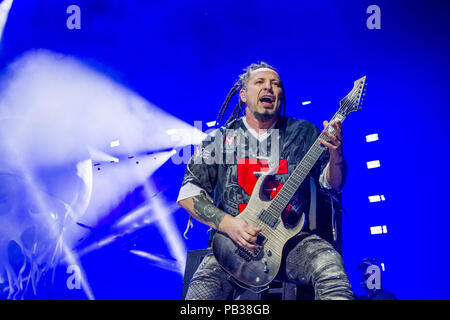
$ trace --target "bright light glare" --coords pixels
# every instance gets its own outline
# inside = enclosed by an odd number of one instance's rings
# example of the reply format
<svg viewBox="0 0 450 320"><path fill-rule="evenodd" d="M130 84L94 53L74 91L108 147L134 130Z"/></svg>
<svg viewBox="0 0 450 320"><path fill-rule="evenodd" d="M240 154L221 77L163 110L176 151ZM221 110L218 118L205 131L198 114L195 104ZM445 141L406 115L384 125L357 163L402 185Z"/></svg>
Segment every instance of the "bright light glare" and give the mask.
<svg viewBox="0 0 450 320"><path fill-rule="evenodd" d="M13 0L3 0L0 4L0 41L2 38L3 32L8 16L10 10L13 2Z"/></svg>

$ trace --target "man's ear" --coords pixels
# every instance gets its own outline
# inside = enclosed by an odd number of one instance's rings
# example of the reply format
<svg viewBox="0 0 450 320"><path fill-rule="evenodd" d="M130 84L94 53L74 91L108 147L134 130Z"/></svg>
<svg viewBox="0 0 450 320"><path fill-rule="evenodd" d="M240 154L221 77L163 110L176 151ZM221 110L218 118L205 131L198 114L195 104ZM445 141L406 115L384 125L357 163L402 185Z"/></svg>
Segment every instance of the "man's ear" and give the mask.
<svg viewBox="0 0 450 320"><path fill-rule="evenodd" d="M243 87L240 91L240 96L241 102L242 100L245 104L247 102L246 91Z"/></svg>

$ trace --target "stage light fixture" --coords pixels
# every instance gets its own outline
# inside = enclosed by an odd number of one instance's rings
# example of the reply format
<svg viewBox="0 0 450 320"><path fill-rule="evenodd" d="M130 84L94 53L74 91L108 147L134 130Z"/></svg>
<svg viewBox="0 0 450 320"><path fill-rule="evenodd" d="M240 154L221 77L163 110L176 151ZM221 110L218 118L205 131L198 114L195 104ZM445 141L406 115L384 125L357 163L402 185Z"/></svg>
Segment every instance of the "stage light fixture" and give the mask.
<svg viewBox="0 0 450 320"><path fill-rule="evenodd" d="M367 168L370 169L377 168L381 166L380 162L379 160L375 160L373 161L368 161L367 164Z"/></svg>
<svg viewBox="0 0 450 320"><path fill-rule="evenodd" d="M387 226L385 225L381 226L374 226L370 227L371 234L373 235L387 233Z"/></svg>
<svg viewBox="0 0 450 320"><path fill-rule="evenodd" d="M366 142L371 142L378 141L379 139L379 138L378 134L369 134L371 135L367 135L366 138Z"/></svg>
<svg viewBox="0 0 450 320"><path fill-rule="evenodd" d="M374 202L386 201L385 200L385 199L384 195L375 195L367 197L369 198L369 202L373 203Z"/></svg>

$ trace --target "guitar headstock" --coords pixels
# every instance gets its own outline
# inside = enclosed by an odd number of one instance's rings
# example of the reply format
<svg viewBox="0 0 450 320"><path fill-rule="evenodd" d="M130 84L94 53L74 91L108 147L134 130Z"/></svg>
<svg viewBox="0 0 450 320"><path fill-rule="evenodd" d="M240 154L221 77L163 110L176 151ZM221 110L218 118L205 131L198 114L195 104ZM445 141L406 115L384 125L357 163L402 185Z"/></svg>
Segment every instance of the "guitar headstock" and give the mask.
<svg viewBox="0 0 450 320"><path fill-rule="evenodd" d="M351 113L362 109L363 100L366 93L366 75L354 82L353 88L348 95L344 97L340 102L340 108L338 112L346 116Z"/></svg>

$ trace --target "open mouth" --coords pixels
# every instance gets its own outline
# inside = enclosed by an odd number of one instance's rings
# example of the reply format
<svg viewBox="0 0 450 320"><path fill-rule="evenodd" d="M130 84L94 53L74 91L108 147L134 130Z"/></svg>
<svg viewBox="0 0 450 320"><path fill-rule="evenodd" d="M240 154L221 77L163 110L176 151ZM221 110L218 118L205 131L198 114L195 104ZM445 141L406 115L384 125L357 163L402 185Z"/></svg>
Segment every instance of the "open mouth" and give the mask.
<svg viewBox="0 0 450 320"><path fill-rule="evenodd" d="M274 97L270 95L263 95L259 100L264 107L272 107L275 101L275 97Z"/></svg>

